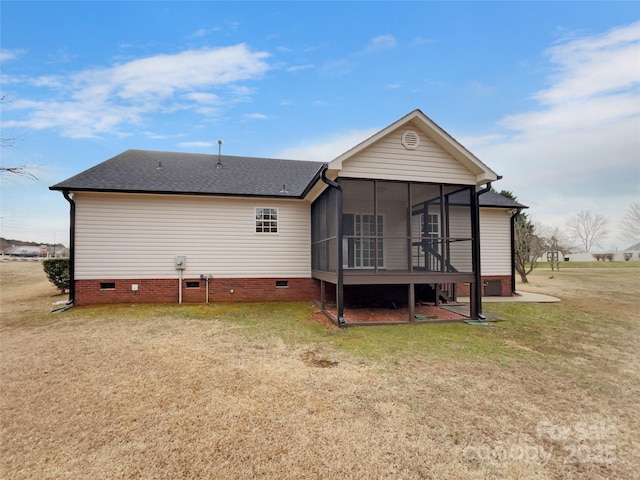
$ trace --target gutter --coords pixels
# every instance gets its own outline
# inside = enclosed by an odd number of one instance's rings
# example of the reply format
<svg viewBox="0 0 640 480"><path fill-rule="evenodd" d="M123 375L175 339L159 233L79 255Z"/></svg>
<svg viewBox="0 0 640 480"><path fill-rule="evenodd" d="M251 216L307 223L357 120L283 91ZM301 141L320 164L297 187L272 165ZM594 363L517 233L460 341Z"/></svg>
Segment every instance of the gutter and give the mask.
<svg viewBox="0 0 640 480"><path fill-rule="evenodd" d="M70 233L69 240L70 244L69 249L69 274L70 278L69 289L69 298L67 302L67 306L73 306L75 294L75 221L76 205L73 199L73 194L66 190L62 190L63 197L70 203Z"/></svg>
<svg viewBox="0 0 640 480"><path fill-rule="evenodd" d="M321 180L329 186L337 190L337 199L336 203L337 215L336 214L337 222L337 280L336 303L338 326L345 326L344 311L344 292L343 269L343 251L342 247L343 229L343 192L341 186L336 182L327 178L326 173L328 169L328 165L324 164L320 172Z"/></svg>
<svg viewBox="0 0 640 480"><path fill-rule="evenodd" d="M320 179L324 176L324 172L328 168L327 164L323 164L314 176L302 193L298 198L304 199L311 190ZM326 179L329 181L331 180Z"/></svg>
<svg viewBox="0 0 640 480"><path fill-rule="evenodd" d="M312 180L311 185L304 190L301 194L297 195L239 193L219 192L220 193L210 192L174 191L156 190L116 189L90 188L79 188L73 187L74 191L79 192L104 193L138 194L157 195L199 196L216 197L260 198L287 199L303 199L317 179L318 173ZM50 187L51 190L64 192L67 189L56 187Z"/></svg>

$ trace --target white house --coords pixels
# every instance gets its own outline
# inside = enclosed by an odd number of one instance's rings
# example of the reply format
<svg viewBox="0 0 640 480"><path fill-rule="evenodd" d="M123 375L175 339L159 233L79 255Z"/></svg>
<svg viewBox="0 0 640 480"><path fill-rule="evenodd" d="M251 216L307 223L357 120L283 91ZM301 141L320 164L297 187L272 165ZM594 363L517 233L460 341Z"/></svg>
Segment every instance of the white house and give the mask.
<svg viewBox="0 0 640 480"><path fill-rule="evenodd" d="M76 305L111 303L317 300L324 310L328 302L336 302L335 323L348 324L344 316L344 303L364 303L368 297L403 296L414 320L412 307L417 299L454 299L460 291L471 296L471 317L481 315L481 293L508 295L513 292L512 215L524 206L487 190L499 176L419 110L415 110L328 163L227 156L129 150L50 188L62 192L71 205L72 302Z"/></svg>

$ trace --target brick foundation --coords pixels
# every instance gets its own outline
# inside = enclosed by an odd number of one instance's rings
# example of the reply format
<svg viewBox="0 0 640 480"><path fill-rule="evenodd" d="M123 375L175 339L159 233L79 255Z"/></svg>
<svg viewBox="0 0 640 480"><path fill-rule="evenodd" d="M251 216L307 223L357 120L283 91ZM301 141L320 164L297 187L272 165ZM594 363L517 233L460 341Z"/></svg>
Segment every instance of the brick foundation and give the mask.
<svg viewBox="0 0 640 480"><path fill-rule="evenodd" d="M103 279L99 280L75 280L75 288L74 305L79 306L103 304L179 303L179 279ZM209 279L209 302L265 302L310 301L319 298L319 282L311 278L272 278L266 279L262 278L220 279ZM182 288L182 303L206 303L206 281L199 278L184 278ZM197 282L197 286L187 287L190 282ZM137 285L138 291L133 290L132 285Z"/></svg>
<svg viewBox="0 0 640 480"><path fill-rule="evenodd" d="M500 281L500 295L494 295L497 296L512 296L511 285L511 276L482 276L482 280L483 286L482 288L483 296L487 296L488 287L487 282L494 281ZM457 295L461 297L469 296L470 292L470 284L457 284Z"/></svg>

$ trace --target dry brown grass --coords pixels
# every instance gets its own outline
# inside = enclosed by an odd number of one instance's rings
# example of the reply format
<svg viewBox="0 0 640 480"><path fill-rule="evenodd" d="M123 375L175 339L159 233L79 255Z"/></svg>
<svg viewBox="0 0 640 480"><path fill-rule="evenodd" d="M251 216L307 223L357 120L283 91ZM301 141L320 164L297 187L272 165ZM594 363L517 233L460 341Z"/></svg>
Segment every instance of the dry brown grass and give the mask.
<svg viewBox="0 0 640 480"><path fill-rule="evenodd" d="M439 358L428 353L377 360L348 353L325 342L290 343L275 335L249 336L233 322L187 318L169 306L158 309L158 316L137 318L121 308L77 309L58 315L47 313L61 297L47 282L38 263L0 263L2 296L1 363L1 472L3 478L57 479L62 478L215 478L458 479L637 478L638 460L638 328L603 339L599 330L580 340L594 350L589 355L545 353L543 335L554 336L553 327L543 331L540 341L527 343L506 327L490 329L460 325L408 327L407 332L433 332L438 328L458 329L466 335L505 335L504 352L518 352L505 364L503 354ZM576 425L594 428L600 425L617 429L595 439L593 433L579 440ZM599 447L613 446L615 458L594 458ZM547 280L544 272L532 285L544 291ZM607 363L612 354L624 356L624 363ZM342 340L353 340L359 329L351 329ZM547 463L533 456L552 452ZM572 429L568 436L558 434L560 426ZM571 458L573 444L583 447ZM630 314L623 305L619 314Z"/></svg>

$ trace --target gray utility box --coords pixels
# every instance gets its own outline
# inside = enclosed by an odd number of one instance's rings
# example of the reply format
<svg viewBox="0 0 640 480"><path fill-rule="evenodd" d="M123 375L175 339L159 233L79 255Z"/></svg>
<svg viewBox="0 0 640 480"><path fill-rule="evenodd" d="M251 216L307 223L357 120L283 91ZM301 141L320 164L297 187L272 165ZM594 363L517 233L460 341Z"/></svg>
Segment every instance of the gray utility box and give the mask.
<svg viewBox="0 0 640 480"><path fill-rule="evenodd" d="M489 280L484 282L484 296L502 296L502 282L499 280Z"/></svg>

